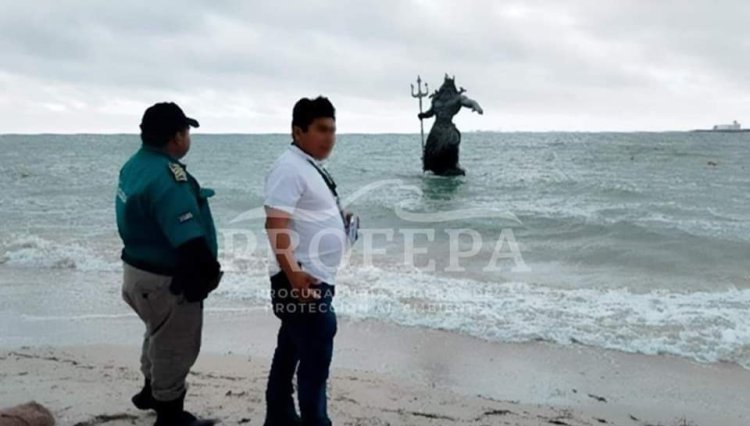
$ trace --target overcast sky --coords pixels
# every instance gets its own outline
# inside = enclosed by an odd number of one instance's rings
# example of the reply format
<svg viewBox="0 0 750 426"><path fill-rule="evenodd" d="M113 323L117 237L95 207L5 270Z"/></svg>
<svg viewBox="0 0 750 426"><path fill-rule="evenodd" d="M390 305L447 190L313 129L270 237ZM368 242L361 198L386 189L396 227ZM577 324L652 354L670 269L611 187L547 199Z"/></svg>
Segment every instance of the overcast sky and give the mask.
<svg viewBox="0 0 750 426"><path fill-rule="evenodd" d="M483 117L464 109L454 120L462 130L687 130L736 119L750 126L750 1L606 1L442 1L438 0L322 1L179 1L166 8L164 1L0 1L0 133L79 132L137 132L142 110L156 101L173 100L201 122L201 132L288 132L292 105L301 96L327 95L337 107L339 132L418 132L417 101L410 97L410 85L420 73L434 91L446 73L450 73L485 110Z"/></svg>

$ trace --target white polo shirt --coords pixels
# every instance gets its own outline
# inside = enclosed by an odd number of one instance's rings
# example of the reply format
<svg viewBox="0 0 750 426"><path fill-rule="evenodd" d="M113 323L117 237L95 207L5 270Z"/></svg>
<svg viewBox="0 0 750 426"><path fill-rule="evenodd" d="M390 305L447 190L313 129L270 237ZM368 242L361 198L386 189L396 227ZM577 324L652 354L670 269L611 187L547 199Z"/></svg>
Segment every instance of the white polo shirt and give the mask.
<svg viewBox="0 0 750 426"><path fill-rule="evenodd" d="M335 285L336 273L346 248L347 242L343 220L335 198L322 176L308 160L322 168L322 164L295 145L290 145L288 149L275 161L266 177L264 191L265 198L264 205L290 214L293 251L297 260L302 265L302 269L318 279L331 285ZM279 263L275 259L270 264L269 272L272 276L280 271Z"/></svg>

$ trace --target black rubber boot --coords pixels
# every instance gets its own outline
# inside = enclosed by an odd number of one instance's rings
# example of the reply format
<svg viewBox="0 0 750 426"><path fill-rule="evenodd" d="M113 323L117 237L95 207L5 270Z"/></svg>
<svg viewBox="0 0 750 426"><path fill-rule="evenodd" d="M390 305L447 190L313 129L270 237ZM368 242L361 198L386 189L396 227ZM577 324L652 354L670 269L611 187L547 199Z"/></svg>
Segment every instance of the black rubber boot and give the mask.
<svg viewBox="0 0 750 426"><path fill-rule="evenodd" d="M147 410L156 408L156 402L152 396L151 387L151 383L149 379L145 379L144 387L140 392L132 397L131 400L135 407L141 410Z"/></svg>
<svg viewBox="0 0 750 426"><path fill-rule="evenodd" d="M297 414L294 401L290 390L290 394L286 395L282 398L274 398L270 396L268 390L266 393L266 418L263 426L295 426L302 425L302 421L299 415Z"/></svg>
<svg viewBox="0 0 750 426"><path fill-rule="evenodd" d="M267 414L265 421L263 425L266 426L302 426L302 421L298 414L294 413L290 413L283 416L276 416L272 415L270 416Z"/></svg>
<svg viewBox="0 0 750 426"><path fill-rule="evenodd" d="M188 412L184 410L184 404L185 392L183 395L177 399L172 401L156 401L157 420L153 426L210 426L214 425L218 422L213 419L200 419Z"/></svg>

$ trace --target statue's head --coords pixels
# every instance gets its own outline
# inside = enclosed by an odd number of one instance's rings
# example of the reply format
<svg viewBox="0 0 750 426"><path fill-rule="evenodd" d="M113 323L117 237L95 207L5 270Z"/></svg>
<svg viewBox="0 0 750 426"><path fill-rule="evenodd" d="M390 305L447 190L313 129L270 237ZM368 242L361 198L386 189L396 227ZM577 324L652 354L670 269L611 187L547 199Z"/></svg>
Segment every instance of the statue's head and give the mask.
<svg viewBox="0 0 750 426"><path fill-rule="evenodd" d="M444 79L444 81L439 89L435 92L434 97L443 98L448 98L456 95L459 93L456 87L455 82L455 77L450 77L446 72Z"/></svg>
<svg viewBox="0 0 750 426"><path fill-rule="evenodd" d="M441 89L449 90L453 92L457 92L457 90L455 84L455 76L451 77L446 73L444 79L444 81L441 87Z"/></svg>

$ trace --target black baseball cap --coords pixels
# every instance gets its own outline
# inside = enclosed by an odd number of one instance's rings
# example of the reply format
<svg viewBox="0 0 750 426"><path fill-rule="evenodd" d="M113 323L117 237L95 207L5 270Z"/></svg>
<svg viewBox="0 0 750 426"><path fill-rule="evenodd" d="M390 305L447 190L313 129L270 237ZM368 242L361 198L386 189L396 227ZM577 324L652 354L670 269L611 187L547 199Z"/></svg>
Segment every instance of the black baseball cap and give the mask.
<svg viewBox="0 0 750 426"><path fill-rule="evenodd" d="M171 136L175 133L184 129L188 126L198 128L199 124L197 120L187 117L179 106L172 102L164 102L154 104L145 111L140 125L141 133L156 136Z"/></svg>

